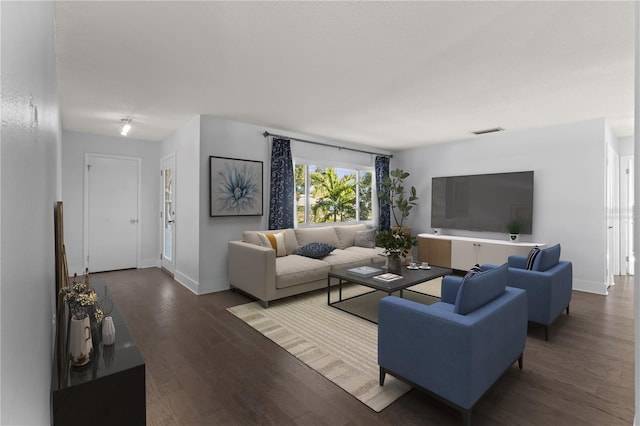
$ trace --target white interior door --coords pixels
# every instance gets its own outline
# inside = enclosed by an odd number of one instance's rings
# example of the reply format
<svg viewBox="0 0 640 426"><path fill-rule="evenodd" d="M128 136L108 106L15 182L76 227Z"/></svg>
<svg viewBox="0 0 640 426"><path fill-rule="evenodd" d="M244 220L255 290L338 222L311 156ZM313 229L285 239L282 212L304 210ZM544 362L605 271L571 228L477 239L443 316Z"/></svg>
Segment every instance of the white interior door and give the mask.
<svg viewBox="0 0 640 426"><path fill-rule="evenodd" d="M161 239L163 243L163 248L161 258L161 266L172 274L175 273L175 202L175 155L173 154L162 159L161 164L162 197L163 203L161 210L162 232Z"/></svg>
<svg viewBox="0 0 640 426"><path fill-rule="evenodd" d="M108 156L96 154L87 154L85 160L85 264L91 272L137 268L139 255L140 227L138 219L141 163L140 158Z"/></svg>

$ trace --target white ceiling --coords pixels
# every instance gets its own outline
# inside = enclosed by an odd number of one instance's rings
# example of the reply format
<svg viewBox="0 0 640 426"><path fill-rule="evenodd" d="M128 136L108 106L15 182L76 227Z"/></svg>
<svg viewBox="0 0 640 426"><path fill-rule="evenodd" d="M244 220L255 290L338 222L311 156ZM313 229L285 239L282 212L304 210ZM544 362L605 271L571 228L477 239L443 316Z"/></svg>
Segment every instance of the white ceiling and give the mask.
<svg viewBox="0 0 640 426"><path fill-rule="evenodd" d="M510 130L547 126L566 122L606 117L619 138L633 133L634 2L164 2L60 1L55 3L62 122L65 130L118 136L122 116L134 119L130 138L160 141L197 114L208 114L264 126L392 150L473 137L469 132L498 126Z"/></svg>

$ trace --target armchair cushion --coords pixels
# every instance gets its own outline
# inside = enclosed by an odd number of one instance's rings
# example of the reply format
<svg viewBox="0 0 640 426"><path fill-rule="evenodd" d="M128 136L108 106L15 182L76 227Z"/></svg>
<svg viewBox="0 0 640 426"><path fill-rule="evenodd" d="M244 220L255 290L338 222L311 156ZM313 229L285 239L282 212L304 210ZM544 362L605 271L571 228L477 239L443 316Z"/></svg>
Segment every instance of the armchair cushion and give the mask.
<svg viewBox="0 0 640 426"><path fill-rule="evenodd" d="M473 275L464 279L461 284L456 297L454 312L458 314L465 315L472 312L503 294L507 283L507 264L503 264L502 266L479 273Z"/></svg>
<svg viewBox="0 0 640 426"><path fill-rule="evenodd" d="M451 305L453 307L455 304L456 298L460 287L462 283L462 277L451 275L447 275L442 278L441 287L441 301Z"/></svg>
<svg viewBox="0 0 640 426"><path fill-rule="evenodd" d="M537 255L533 265L533 270L538 271L545 271L551 268L559 262L561 249L560 243L555 245L540 251L541 252Z"/></svg>
<svg viewBox="0 0 640 426"><path fill-rule="evenodd" d="M526 269L529 270L533 270L534 265L537 257L541 250L538 246L534 246L530 251L527 257L526 264Z"/></svg>

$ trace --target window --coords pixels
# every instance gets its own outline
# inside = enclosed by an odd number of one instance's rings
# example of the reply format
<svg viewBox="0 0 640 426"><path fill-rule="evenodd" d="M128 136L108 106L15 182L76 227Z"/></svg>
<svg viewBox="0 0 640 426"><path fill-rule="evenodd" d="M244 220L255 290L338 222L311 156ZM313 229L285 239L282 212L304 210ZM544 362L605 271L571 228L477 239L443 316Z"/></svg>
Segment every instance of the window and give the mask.
<svg viewBox="0 0 640 426"><path fill-rule="evenodd" d="M373 168L363 168L357 169L322 166L307 164L296 164L295 169L296 195L296 215L298 224L359 221L365 222L372 220L372 186Z"/></svg>

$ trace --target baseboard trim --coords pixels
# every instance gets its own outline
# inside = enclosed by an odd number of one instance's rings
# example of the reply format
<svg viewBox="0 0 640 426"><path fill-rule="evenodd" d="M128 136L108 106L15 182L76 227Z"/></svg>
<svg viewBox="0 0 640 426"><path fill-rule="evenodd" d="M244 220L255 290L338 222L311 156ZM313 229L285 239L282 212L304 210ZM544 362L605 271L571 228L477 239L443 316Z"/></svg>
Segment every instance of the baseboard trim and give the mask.
<svg viewBox="0 0 640 426"><path fill-rule="evenodd" d="M176 270L174 275L174 279L179 283L188 289L196 295L200 294L199 289L200 286L198 282L192 279L188 276L177 270Z"/></svg>
<svg viewBox="0 0 640 426"><path fill-rule="evenodd" d="M141 259L138 265L138 269L141 269L153 267L160 267L160 261L157 259Z"/></svg>
<svg viewBox="0 0 640 426"><path fill-rule="evenodd" d="M215 280L209 280L200 282L199 291L199 295L207 294L222 291L229 290L230 286L226 278L223 278Z"/></svg>
<svg viewBox="0 0 640 426"><path fill-rule="evenodd" d="M608 293L606 284L602 282L584 280L573 278L573 290L591 293L602 295L607 295Z"/></svg>

